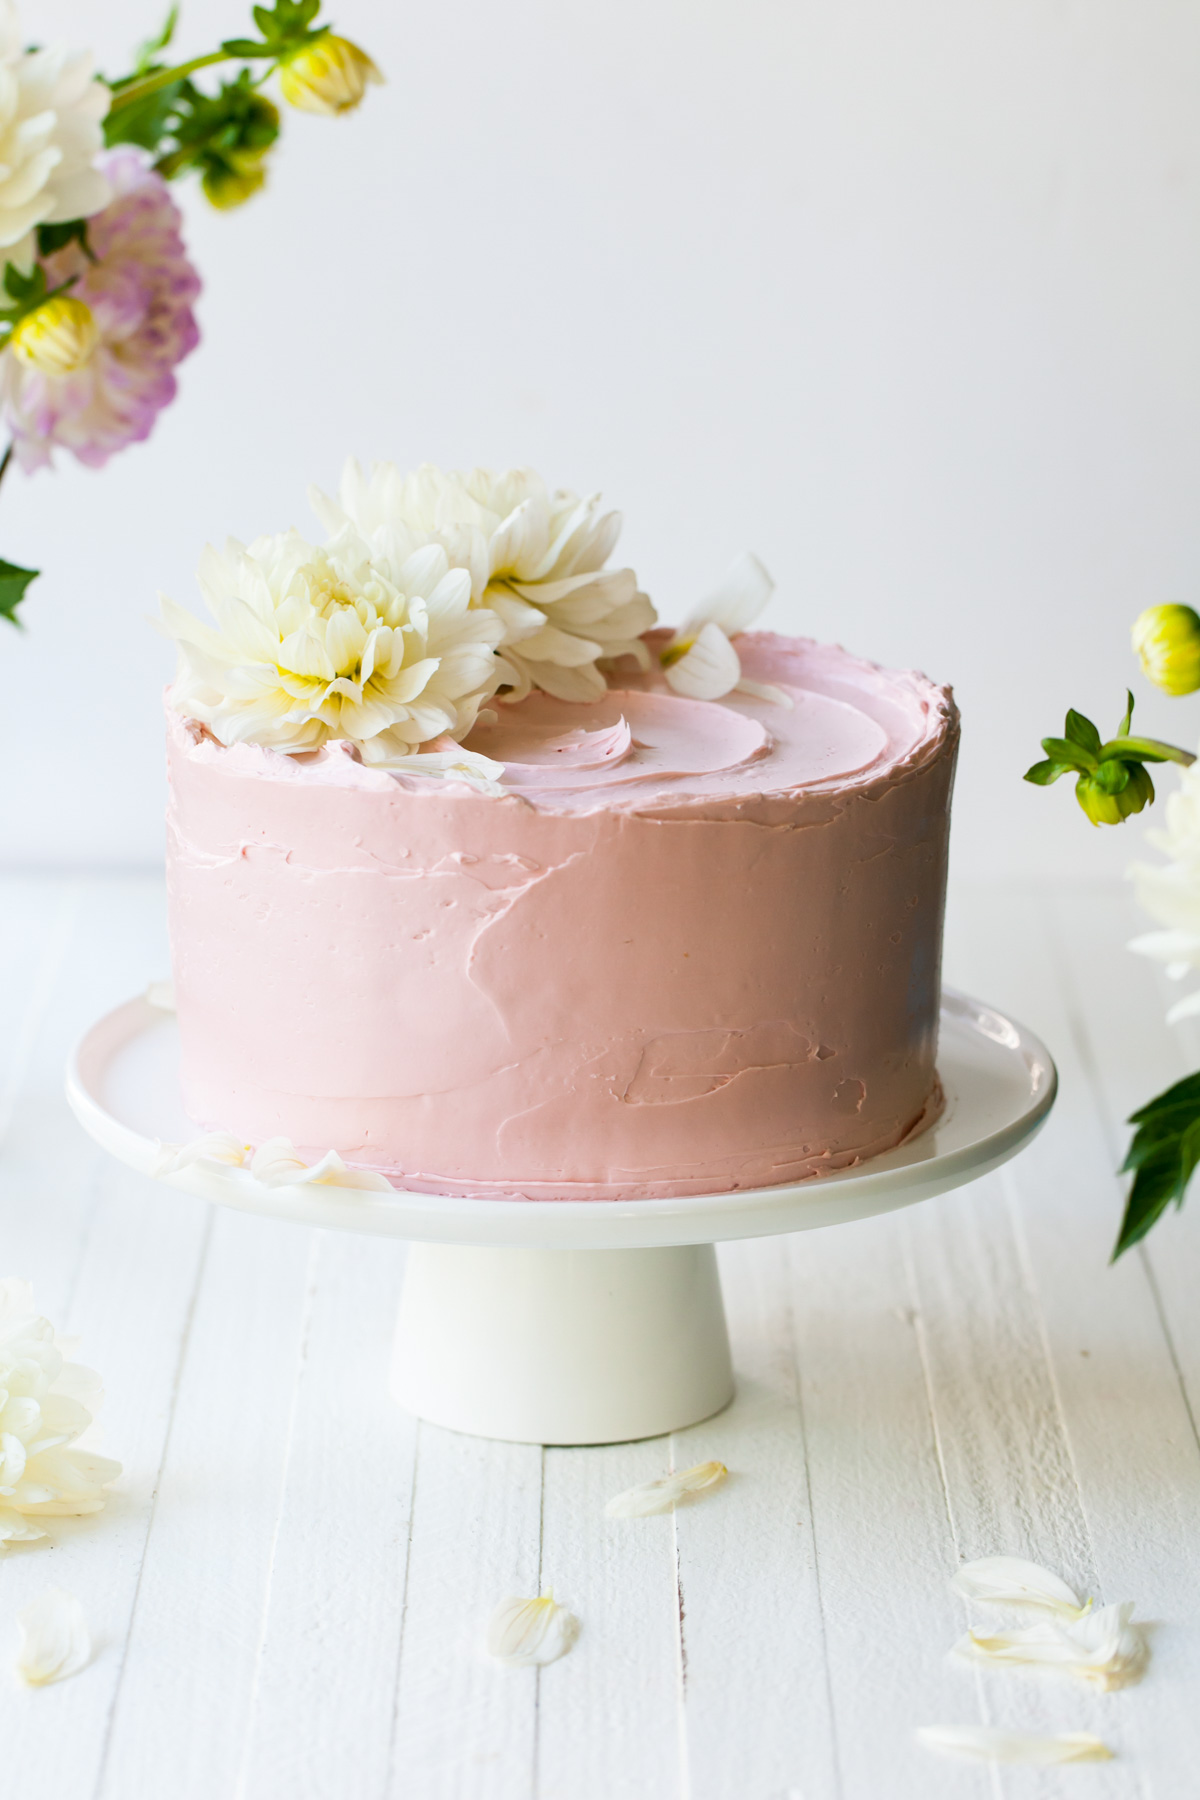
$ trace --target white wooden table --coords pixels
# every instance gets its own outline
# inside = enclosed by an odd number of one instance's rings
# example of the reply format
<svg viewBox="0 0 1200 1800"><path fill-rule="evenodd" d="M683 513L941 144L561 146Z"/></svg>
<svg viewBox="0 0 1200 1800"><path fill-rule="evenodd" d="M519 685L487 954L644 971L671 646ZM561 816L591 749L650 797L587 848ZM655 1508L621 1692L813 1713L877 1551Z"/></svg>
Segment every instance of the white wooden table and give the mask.
<svg viewBox="0 0 1200 1800"><path fill-rule="evenodd" d="M740 1390L729 1412L676 1438L601 1449L542 1450L459 1437L414 1423L391 1404L384 1387L404 1249L207 1209L109 1163L82 1134L62 1101L62 1064L80 1028L167 968L160 884L147 879L9 880L0 887L1 1092L0 1273L32 1277L39 1303L106 1378L104 1447L126 1470L103 1514L51 1524L54 1546L11 1549L0 1561L0 1792L9 1800L776 1800L894 1800L1073 1794L1182 1800L1200 1790L1200 1197L1113 1270L1105 1266L1120 1210L1121 1121L1134 1105L1200 1062L1200 1044L1166 1032L1157 975L1121 947L1137 923L1125 894L1106 889L957 891L951 908L946 975L1042 1032L1060 1061L1063 1094L1045 1135L1007 1171L912 1211L836 1230L724 1247L721 1255ZM967 1617L947 1585L959 1560L1002 1551L1036 1557L1102 1600L1131 1598L1156 1626L1148 1679L1117 1695L974 1669L947 1656ZM913 1743L914 1726L984 1719L1028 1730L1094 1729L1119 1753L1112 1765L999 1771L935 1760ZM82 1597L98 1646L92 1666L61 1686L27 1693L7 1674L18 1607L50 1584ZM478 1652L479 1626L498 1598L543 1589L572 1604L583 1624L575 1650L541 1673L498 1669ZM606 1521L604 1500L633 1482L713 1456L731 1467L726 1487L671 1518Z"/></svg>

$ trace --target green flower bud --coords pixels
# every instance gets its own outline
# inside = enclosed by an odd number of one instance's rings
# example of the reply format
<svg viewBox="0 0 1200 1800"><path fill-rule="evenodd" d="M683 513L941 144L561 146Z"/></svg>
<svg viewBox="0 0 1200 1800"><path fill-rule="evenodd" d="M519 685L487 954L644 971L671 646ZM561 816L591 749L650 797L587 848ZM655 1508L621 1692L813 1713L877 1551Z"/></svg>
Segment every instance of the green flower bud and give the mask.
<svg viewBox="0 0 1200 1800"><path fill-rule="evenodd" d="M1163 604L1144 610L1135 622L1132 631L1133 645L1147 679L1171 695L1183 695L1200 689L1200 615L1190 607L1177 604Z"/></svg>
<svg viewBox="0 0 1200 1800"><path fill-rule="evenodd" d="M1094 825L1118 825L1127 817L1140 811L1154 800L1155 792L1149 773L1143 764L1110 760L1101 763L1095 774L1082 774L1076 784L1076 796L1080 806Z"/></svg>
<svg viewBox="0 0 1200 1800"><path fill-rule="evenodd" d="M263 188L266 179L265 152L236 151L227 153L224 157L211 156L206 159L201 185L207 199L217 210L229 210L241 205Z"/></svg>

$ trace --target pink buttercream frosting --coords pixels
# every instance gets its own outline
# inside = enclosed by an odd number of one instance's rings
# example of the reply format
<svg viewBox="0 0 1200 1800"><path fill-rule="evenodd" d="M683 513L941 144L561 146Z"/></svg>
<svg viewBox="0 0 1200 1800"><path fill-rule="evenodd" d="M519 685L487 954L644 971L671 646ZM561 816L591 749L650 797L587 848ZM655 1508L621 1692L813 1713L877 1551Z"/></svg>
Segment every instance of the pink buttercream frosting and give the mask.
<svg viewBox="0 0 1200 1800"><path fill-rule="evenodd" d="M745 675L786 689L792 708L737 693L718 703L677 698L657 674L619 673L596 705L571 705L537 694L477 725L467 745L505 764L505 794L364 767L340 744L297 758L250 745L228 748L174 715L170 725L169 885L185 1101L198 1126L231 1128L252 1143L283 1134L312 1157L331 1148L405 1186L437 1192L607 1199L721 1191L798 1179L863 1160L921 1130L941 1107L935 1064L942 912L957 718L950 694L917 674L885 671L833 647L756 632L738 639Z"/></svg>

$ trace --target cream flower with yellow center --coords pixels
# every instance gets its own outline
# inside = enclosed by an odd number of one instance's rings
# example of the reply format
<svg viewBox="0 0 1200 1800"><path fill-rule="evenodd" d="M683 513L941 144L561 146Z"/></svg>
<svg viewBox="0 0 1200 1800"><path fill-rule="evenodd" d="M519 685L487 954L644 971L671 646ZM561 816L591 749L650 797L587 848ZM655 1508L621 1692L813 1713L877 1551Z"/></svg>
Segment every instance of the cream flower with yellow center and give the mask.
<svg viewBox="0 0 1200 1800"><path fill-rule="evenodd" d="M314 490L312 498L319 517L332 532L352 525L380 553L393 560L423 543L441 543L454 565L470 572L472 603L492 609L503 622L504 700L520 700L535 686L565 701L593 701L603 697L607 685L598 664L627 654L649 666L642 636L656 621L655 609L630 569L608 570L604 566L616 544L621 522L618 513L600 511L599 496L583 499L564 489L552 494L533 470L444 472L429 464L406 476L394 464L377 463L367 475L353 459L346 465L336 502Z"/></svg>
<svg viewBox="0 0 1200 1800"><path fill-rule="evenodd" d="M211 629L170 599L163 598L163 625L180 647L180 669L171 700L175 709L207 726L225 745L251 741L287 753L314 750L333 738L355 743L364 761L382 767L403 759L406 767L418 746L436 739L465 737L502 675L494 652L503 630L493 612L470 607L470 579L465 570L451 569L445 551L435 543L414 551L396 564L384 563L353 531L345 530L321 550L294 532L259 539L247 548L231 539L223 554L209 547L201 561L198 580L217 625Z"/></svg>

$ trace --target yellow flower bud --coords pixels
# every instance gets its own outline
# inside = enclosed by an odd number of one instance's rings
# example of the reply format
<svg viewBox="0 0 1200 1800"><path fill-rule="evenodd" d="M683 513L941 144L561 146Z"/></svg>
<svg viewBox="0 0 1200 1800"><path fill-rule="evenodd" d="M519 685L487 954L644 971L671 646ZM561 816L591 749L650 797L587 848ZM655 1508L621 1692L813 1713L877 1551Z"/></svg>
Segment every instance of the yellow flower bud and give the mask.
<svg viewBox="0 0 1200 1800"><path fill-rule="evenodd" d="M230 210L243 204L263 187L266 179L264 152L228 152L222 161L211 163L205 170L201 184L206 197L217 210Z"/></svg>
<svg viewBox="0 0 1200 1800"><path fill-rule="evenodd" d="M1135 621L1132 632L1133 645L1147 679L1171 695L1184 695L1200 688L1200 617L1191 607L1177 604L1164 604L1147 609Z"/></svg>
<svg viewBox="0 0 1200 1800"><path fill-rule="evenodd" d="M280 68L280 88L286 101L297 109L330 116L353 110L362 102L368 82L382 83L384 78L372 59L351 41L330 33L325 33L287 59Z"/></svg>
<svg viewBox="0 0 1200 1800"><path fill-rule="evenodd" d="M61 376L80 370L89 361L98 341L98 333L92 313L83 301L63 292L54 296L19 321L8 340L8 346L19 359L43 373Z"/></svg>

